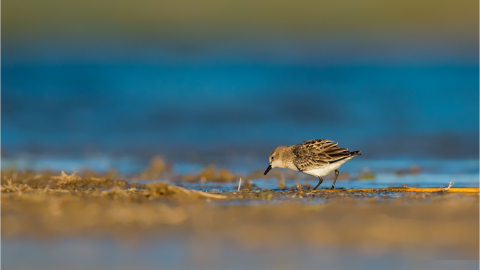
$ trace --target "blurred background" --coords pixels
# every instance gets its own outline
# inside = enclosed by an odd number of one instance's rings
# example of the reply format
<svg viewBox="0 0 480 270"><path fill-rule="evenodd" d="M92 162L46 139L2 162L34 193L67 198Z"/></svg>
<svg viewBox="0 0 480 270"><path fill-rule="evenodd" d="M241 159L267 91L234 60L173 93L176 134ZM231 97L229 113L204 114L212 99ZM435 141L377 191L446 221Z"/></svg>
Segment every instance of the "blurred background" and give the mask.
<svg viewBox="0 0 480 270"><path fill-rule="evenodd" d="M415 269L415 260L456 260L456 266L436 269L459 269L458 263L478 268L478 192L466 197L431 194L398 199L399 194L354 195L329 203L331 198L322 194L311 200L296 195L301 187L315 186L317 179L292 171L275 169L264 178L269 151L280 145L290 145L314 138L333 140L350 150L361 150L363 155L343 165L336 188L386 188L390 186L445 187L455 178L455 187L479 187L479 1L470 0L336 1L288 0L183 0L171 1L135 0L41 0L2 0L1 134L3 267L11 269L130 269L134 268L213 269L212 264L222 265L216 269L300 269L307 268L342 269ZM139 196L153 180L211 192L237 192L237 187L258 195L266 189L282 190L288 203L245 197L222 203L205 202L200 208ZM185 219L169 225L162 220L180 213ZM34 235L43 227L55 232L50 237ZM109 197L111 193L125 194L128 186L129 197ZM330 187L332 176L327 176L322 187ZM59 181L73 181L68 190ZM360 203L371 198L370 208ZM144 238L133 237L138 232L146 233ZM81 225L85 234L74 231ZM241 188L238 182L240 176L245 180ZM140 220L130 221L129 213Z"/></svg>
<svg viewBox="0 0 480 270"><path fill-rule="evenodd" d="M153 156L161 154L170 162L211 163L223 164L232 159L245 165L253 159L266 162L269 152L278 145L291 145L311 138L329 138L352 150L362 149L362 159L437 159L450 160L479 159L479 130L478 1L412 1L388 2L376 0L358 2L346 1L193 1L101 1L18 0L3 2L2 37L2 166L58 168L45 160L77 160L72 164L77 168L92 158L101 170L113 166L112 160L124 160L124 164L145 163Z"/></svg>

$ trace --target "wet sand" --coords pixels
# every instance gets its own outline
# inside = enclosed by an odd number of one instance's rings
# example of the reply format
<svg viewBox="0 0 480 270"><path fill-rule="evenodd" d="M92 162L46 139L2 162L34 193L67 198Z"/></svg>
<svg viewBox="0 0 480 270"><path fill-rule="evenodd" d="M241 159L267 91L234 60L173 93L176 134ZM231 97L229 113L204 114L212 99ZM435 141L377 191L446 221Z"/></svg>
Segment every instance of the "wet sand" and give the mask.
<svg viewBox="0 0 480 270"><path fill-rule="evenodd" d="M46 175L26 178L19 177L2 181L2 236L12 247L25 240L32 242L29 247L44 243L47 248L49 244L72 239L96 243L100 246L109 241L124 245L147 249L152 245L157 245L159 262L169 253L160 251L168 245L181 247L176 254L187 248L196 250L193 255L185 251L187 261L194 261L207 268L217 268L216 260L202 261L200 255L203 251L206 257L213 256L211 251L216 250L228 257L255 251L256 255L265 254L263 264L267 270L273 265L268 263L272 251L280 257L291 255L290 250L315 250L338 256L343 252L357 258L395 258L399 260L479 260L479 192L453 193L441 191L429 192L409 192L401 189L313 191L302 188L278 191L272 190L247 190L223 192L195 192L162 183L134 184L121 180L111 180L100 178L53 177ZM5 246L3 250L15 258L21 255L19 249L12 250ZM293 264L299 266L309 266L311 261L305 257L305 264ZM99 268L112 269L117 267L104 266Z"/></svg>

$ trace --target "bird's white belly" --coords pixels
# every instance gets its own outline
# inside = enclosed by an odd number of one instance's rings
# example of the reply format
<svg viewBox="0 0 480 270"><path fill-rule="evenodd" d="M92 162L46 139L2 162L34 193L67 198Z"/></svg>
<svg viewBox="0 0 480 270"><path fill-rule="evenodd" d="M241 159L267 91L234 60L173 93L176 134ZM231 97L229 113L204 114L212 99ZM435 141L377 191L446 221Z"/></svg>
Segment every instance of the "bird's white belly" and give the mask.
<svg viewBox="0 0 480 270"><path fill-rule="evenodd" d="M349 159L345 159L332 164L329 164L322 167L313 169L307 170L302 171L302 172L313 176L322 177L327 175L331 172L339 168L340 166L351 158L347 158Z"/></svg>

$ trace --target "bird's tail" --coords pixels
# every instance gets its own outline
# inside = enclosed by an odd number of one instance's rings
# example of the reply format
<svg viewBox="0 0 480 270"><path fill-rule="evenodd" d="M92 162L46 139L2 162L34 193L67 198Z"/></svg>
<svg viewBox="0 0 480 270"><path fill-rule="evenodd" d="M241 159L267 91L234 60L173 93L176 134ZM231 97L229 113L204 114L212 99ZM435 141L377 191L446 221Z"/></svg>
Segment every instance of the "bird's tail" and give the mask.
<svg viewBox="0 0 480 270"><path fill-rule="evenodd" d="M359 150L355 151L350 152L351 156L357 156L361 155L361 151Z"/></svg>

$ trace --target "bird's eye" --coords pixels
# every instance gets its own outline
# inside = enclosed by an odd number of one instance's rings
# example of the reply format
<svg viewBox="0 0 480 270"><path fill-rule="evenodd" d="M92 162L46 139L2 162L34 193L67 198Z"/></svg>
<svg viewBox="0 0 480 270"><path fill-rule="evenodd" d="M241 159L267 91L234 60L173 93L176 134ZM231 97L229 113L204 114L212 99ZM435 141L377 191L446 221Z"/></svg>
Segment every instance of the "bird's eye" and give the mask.
<svg viewBox="0 0 480 270"><path fill-rule="evenodd" d="M272 162L274 159L274 157L271 157Z"/></svg>

